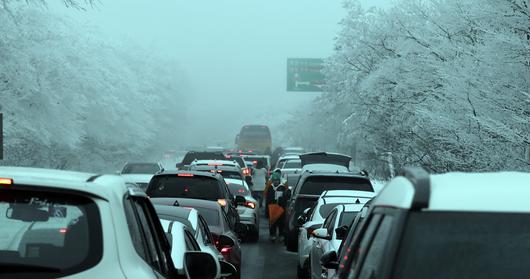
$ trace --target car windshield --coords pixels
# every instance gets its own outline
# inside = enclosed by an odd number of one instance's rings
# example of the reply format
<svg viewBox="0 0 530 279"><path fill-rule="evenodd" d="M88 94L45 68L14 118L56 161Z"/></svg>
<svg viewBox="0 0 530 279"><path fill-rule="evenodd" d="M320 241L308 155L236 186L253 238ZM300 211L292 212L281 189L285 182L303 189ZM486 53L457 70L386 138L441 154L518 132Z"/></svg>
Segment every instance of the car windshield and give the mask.
<svg viewBox="0 0 530 279"><path fill-rule="evenodd" d="M290 169L297 169L301 168L301 161L299 160L287 160L281 167L281 168Z"/></svg>
<svg viewBox="0 0 530 279"><path fill-rule="evenodd" d="M222 198L219 182L214 177L198 176L190 176L164 175L162 176L155 176L148 187L146 192L151 198L162 197L187 198L209 200L216 201L220 198Z"/></svg>
<svg viewBox="0 0 530 279"><path fill-rule="evenodd" d="M369 180L365 178L352 177L344 176L313 176L309 177L301 187L300 194L319 195L323 192L327 190L351 190L366 191L373 192L374 190Z"/></svg>
<svg viewBox="0 0 530 279"><path fill-rule="evenodd" d="M160 167L156 164L146 163L139 163L137 164L127 164L122 171L122 174L154 174L160 171Z"/></svg>
<svg viewBox="0 0 530 279"><path fill-rule="evenodd" d="M198 207L194 207L203 217L206 221L209 227L210 226L219 226L220 224L220 214L218 210L210 209L211 208Z"/></svg>
<svg viewBox="0 0 530 279"><path fill-rule="evenodd" d="M524 274L530 274L530 266L526 263L530 261L530 214L501 213L445 212L410 212L404 231L404 236L401 242L392 278L402 279L429 278L517 278Z"/></svg>
<svg viewBox="0 0 530 279"><path fill-rule="evenodd" d="M53 193L0 189L0 267L5 273L10 271L14 273L27 272L39 272L56 277L61 277L87 269L95 265L102 258L102 232L99 211L95 203L87 198L64 193L58 194ZM35 278L40 276L34 275Z"/></svg>
<svg viewBox="0 0 530 279"><path fill-rule="evenodd" d="M242 196L246 196L250 195L250 193L246 187L241 184L235 183L227 183L229 188L230 193L234 196L238 195Z"/></svg>

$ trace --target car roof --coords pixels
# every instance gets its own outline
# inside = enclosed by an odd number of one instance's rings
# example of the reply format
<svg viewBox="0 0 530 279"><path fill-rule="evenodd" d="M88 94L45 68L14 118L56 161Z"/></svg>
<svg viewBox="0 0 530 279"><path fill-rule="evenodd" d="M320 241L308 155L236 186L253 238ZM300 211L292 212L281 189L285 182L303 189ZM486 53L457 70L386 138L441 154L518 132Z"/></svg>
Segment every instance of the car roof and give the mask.
<svg viewBox="0 0 530 279"><path fill-rule="evenodd" d="M293 160L291 159L301 160L299 156L297 155L283 155L285 156L281 156L278 160L278 161L285 160Z"/></svg>
<svg viewBox="0 0 530 279"><path fill-rule="evenodd" d="M216 166L198 165L194 165L196 166L192 166L193 170L202 171L214 170L231 171L240 172L240 170L239 166L225 166L227 165L221 166Z"/></svg>
<svg viewBox="0 0 530 279"><path fill-rule="evenodd" d="M441 211L478 211L501 212L530 212L530 173L516 172L476 173L468 173L455 172L451 173L429 175L430 185L430 195L428 199L428 207L424 210ZM386 185L374 201L373 206L388 206L407 209L411 209L416 190L411 181L403 176L397 176ZM506 201L507 196L510 200Z"/></svg>
<svg viewBox="0 0 530 279"><path fill-rule="evenodd" d="M154 162L150 161L152 162L146 161L144 162L140 161L136 161L134 162L126 162L125 166L126 165L138 165L140 164L145 165L143 164L148 165L155 165L159 166L161 164L158 162Z"/></svg>
<svg viewBox="0 0 530 279"><path fill-rule="evenodd" d="M154 175L154 177L161 176L171 175L186 174L191 174L195 176L206 177L210 177L218 179L223 179L221 178L223 177L216 173L206 172L202 171L198 171L172 170L165 170L161 172Z"/></svg>
<svg viewBox="0 0 530 279"><path fill-rule="evenodd" d="M133 183L142 182L149 183L153 176L153 174L121 174L121 175L126 182L131 182Z"/></svg>
<svg viewBox="0 0 530 279"><path fill-rule="evenodd" d="M371 198L377 195L373 192L366 191L346 190L326 190L328 191L324 191L321 195L321 197L326 198L333 198L352 197L364 197Z"/></svg>
<svg viewBox="0 0 530 279"><path fill-rule="evenodd" d="M67 190L78 192L108 200L113 197L123 198L124 193L134 191L135 195L145 196L145 193L132 189L127 186L123 178L118 175L99 175L92 173L37 168L15 167L0 167L0 178L13 178L13 187L15 188L19 185L36 186L44 188Z"/></svg>
<svg viewBox="0 0 530 279"><path fill-rule="evenodd" d="M192 165L206 164L206 165L210 164L214 165L215 164L220 164L233 165L237 166L239 164L234 160L197 160L192 162Z"/></svg>

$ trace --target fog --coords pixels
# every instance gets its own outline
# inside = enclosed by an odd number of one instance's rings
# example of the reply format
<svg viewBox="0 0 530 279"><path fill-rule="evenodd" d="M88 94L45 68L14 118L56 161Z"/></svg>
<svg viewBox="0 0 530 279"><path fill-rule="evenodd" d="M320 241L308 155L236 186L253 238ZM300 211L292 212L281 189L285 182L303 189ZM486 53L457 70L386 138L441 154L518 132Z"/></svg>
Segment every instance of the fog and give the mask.
<svg viewBox="0 0 530 279"><path fill-rule="evenodd" d="M341 1L317 0L313 1L295 0L252 1L242 0L208 1L204 0L190 1L172 0L153 1L141 0L102 1L95 9L85 11L74 11L62 8L64 12L95 25L115 39L133 40L155 53L174 58L182 72L174 75L185 75L182 89L186 98L182 100L186 109L186 129L177 133L179 140L196 144L231 144L240 127L245 124L256 123L269 125L274 129L299 108L303 108L321 93L307 92L286 92L286 59L292 57L324 58L332 55L335 37L339 28L338 22L346 15ZM363 1L367 5L380 5L386 1Z"/></svg>

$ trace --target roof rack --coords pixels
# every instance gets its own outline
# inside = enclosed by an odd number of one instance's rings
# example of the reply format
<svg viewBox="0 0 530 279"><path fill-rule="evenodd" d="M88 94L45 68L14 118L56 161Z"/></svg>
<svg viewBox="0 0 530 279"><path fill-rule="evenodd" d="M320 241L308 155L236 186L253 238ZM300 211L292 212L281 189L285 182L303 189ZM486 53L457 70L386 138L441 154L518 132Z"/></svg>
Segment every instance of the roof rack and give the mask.
<svg viewBox="0 0 530 279"><path fill-rule="evenodd" d="M90 177L85 181L87 182L93 182L98 178L103 175L101 174L98 174L94 175Z"/></svg>
<svg viewBox="0 0 530 279"><path fill-rule="evenodd" d="M428 172L424 169L420 167L405 167L400 171L399 176L402 176L406 178L411 182L415 189L415 194L414 194L411 206L411 210L419 211L420 210L428 207L430 198L431 190L430 177Z"/></svg>

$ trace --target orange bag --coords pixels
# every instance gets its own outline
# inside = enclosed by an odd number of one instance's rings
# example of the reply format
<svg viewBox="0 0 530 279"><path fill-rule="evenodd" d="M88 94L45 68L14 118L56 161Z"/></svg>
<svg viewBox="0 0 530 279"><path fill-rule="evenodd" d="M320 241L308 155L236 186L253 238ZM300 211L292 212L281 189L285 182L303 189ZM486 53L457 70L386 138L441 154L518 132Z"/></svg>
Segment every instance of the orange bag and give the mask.
<svg viewBox="0 0 530 279"><path fill-rule="evenodd" d="M276 204L270 204L268 205L269 213L269 224L271 225L277 222L280 217L284 214L285 210L280 205Z"/></svg>

